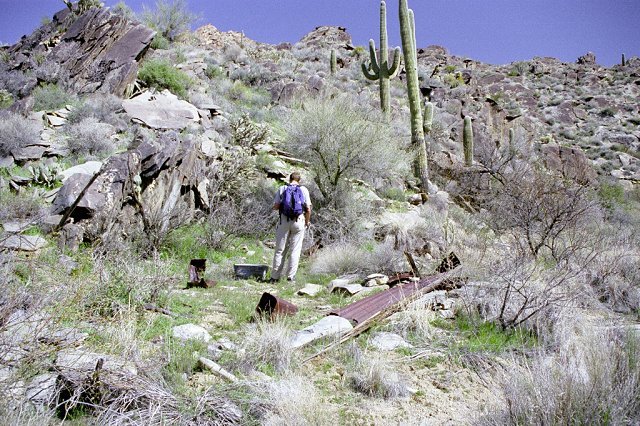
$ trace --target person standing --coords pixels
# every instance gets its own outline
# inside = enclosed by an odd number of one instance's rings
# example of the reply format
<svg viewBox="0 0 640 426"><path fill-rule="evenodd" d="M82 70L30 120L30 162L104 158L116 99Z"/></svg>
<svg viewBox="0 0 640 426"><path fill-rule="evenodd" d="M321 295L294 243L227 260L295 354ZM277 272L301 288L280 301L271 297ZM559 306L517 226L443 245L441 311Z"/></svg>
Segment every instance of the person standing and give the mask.
<svg viewBox="0 0 640 426"><path fill-rule="evenodd" d="M276 231L276 243L272 269L270 282L278 281L285 272L288 281L295 281L295 276L297 272L305 230L310 224L311 202L308 189L300 185L301 176L299 172L294 172L290 175L289 184L281 186L275 195L273 209L279 211L279 219ZM285 271L285 258L289 255L287 267Z"/></svg>

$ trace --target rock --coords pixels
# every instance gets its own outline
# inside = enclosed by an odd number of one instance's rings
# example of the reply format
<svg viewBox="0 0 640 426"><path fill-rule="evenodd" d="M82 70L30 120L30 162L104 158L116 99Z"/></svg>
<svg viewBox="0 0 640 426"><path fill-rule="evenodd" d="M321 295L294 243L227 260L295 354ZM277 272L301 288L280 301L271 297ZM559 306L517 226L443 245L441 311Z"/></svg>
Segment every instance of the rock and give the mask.
<svg viewBox="0 0 640 426"><path fill-rule="evenodd" d="M44 335L39 338L40 342L51 345L78 346L84 342L88 336L88 333L80 332L79 330L72 328L64 328L55 331L49 334Z"/></svg>
<svg viewBox="0 0 640 426"><path fill-rule="evenodd" d="M11 235L3 241L0 241L0 248L11 250L21 251L34 252L43 248L47 246L47 241L42 237L38 236L20 235Z"/></svg>
<svg viewBox="0 0 640 426"><path fill-rule="evenodd" d="M60 178L63 183L67 181L70 177L76 174L82 174L92 176L100 170L103 164L101 161L89 161L82 164L77 165L60 172L61 178Z"/></svg>
<svg viewBox="0 0 640 426"><path fill-rule="evenodd" d="M135 120L137 120L154 129L171 129L182 130L191 124L199 122L200 118L196 107L188 102L180 99L169 91L165 90L160 93L154 93L147 91L134 98L122 101L122 104L126 112Z"/></svg>
<svg viewBox="0 0 640 426"><path fill-rule="evenodd" d="M353 327L349 320L335 315L330 315L323 318L311 326L297 332L295 334L292 338L291 343L291 348L298 348L323 337L341 335L353 329Z"/></svg>
<svg viewBox="0 0 640 426"><path fill-rule="evenodd" d="M29 146L12 150L11 153L15 162L22 164L27 161L35 161L40 160L43 156L48 147L44 146L37 145L33 146Z"/></svg>
<svg viewBox="0 0 640 426"><path fill-rule="evenodd" d="M443 310L439 311L439 315L440 314L442 318L447 319L454 319L455 317L455 313L451 310Z"/></svg>
<svg viewBox="0 0 640 426"><path fill-rule="evenodd" d="M97 363L100 359L104 359L102 369L110 372L123 373L127 373L133 375L137 375L137 368L133 364L115 356L95 353L80 349L68 349L57 352L55 364L56 369L63 372L68 371L78 372L82 374L87 374L94 371Z"/></svg>
<svg viewBox="0 0 640 426"><path fill-rule="evenodd" d="M23 232L24 231L34 224L32 221L14 221L10 222L6 222L1 224L5 232L14 234Z"/></svg>
<svg viewBox="0 0 640 426"><path fill-rule="evenodd" d="M300 295L304 295L312 297L316 296L316 295L322 291L323 287L319 285L315 284L313 284L307 283L302 289L298 290L297 294Z"/></svg>
<svg viewBox="0 0 640 426"><path fill-rule="evenodd" d="M383 351L390 351L394 350L398 348L409 348L413 346L408 343L399 335L394 333L384 332L380 332L375 334L369 343L376 348Z"/></svg>
<svg viewBox="0 0 640 426"><path fill-rule="evenodd" d="M597 177L596 172L592 168L589 160L584 153L579 147L568 147L555 144L548 144L541 147L545 166L549 169L560 173L563 177L577 180L581 182L594 182Z"/></svg>
<svg viewBox="0 0 640 426"><path fill-rule="evenodd" d="M51 406L55 401L58 393L57 384L58 374L52 373L44 373L34 377L26 387L25 396L28 400L37 405L44 406Z"/></svg>
<svg viewBox="0 0 640 426"><path fill-rule="evenodd" d="M218 147L215 141L209 140L210 139L205 139L201 141L201 150L205 156L210 157L217 157L219 148Z"/></svg>
<svg viewBox="0 0 640 426"><path fill-rule="evenodd" d="M6 168L8 169L13 167L15 163L14 160L15 159L11 156L8 156L4 157L0 157L0 168Z"/></svg>
<svg viewBox="0 0 640 426"><path fill-rule="evenodd" d="M322 26L314 28L314 30L304 36L299 42L309 47L313 47L316 52L319 52L326 48L345 47L352 44L352 37L346 30L344 27L330 26Z"/></svg>
<svg viewBox="0 0 640 426"><path fill-rule="evenodd" d="M581 56L577 59L576 63L580 64L595 65L596 63L596 57L594 53L593 52L589 52L584 55Z"/></svg>
<svg viewBox="0 0 640 426"><path fill-rule="evenodd" d="M432 309L439 305L443 305L445 301L448 293L444 290L436 290L438 291L433 291L426 294L414 301L409 304L409 309Z"/></svg>
<svg viewBox="0 0 640 426"><path fill-rule="evenodd" d="M208 331L202 327L194 324L185 324L179 326L173 327L172 332L172 336L177 339L184 341L191 340L199 340L208 343L212 338Z"/></svg>
<svg viewBox="0 0 640 426"><path fill-rule="evenodd" d="M73 253L77 252L81 243L83 242L84 236L84 229L80 226L73 223L69 223L65 225L60 229L58 241L58 247L61 251L66 249Z"/></svg>

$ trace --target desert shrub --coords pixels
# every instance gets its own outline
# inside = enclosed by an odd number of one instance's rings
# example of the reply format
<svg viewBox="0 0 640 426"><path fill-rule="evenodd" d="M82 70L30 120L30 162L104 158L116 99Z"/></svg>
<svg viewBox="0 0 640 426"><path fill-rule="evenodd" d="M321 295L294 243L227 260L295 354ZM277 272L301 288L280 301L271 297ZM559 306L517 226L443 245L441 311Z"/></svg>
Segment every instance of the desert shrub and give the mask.
<svg viewBox="0 0 640 426"><path fill-rule="evenodd" d="M497 407L478 422L486 425L555 424L613 425L636 424L640 419L640 343L635 335L609 329L593 329L591 324L560 340L558 353L550 354L540 352L521 366L515 359L512 367L502 378L502 389L506 404L502 407Z"/></svg>
<svg viewBox="0 0 640 426"><path fill-rule="evenodd" d="M32 94L34 101L33 109L36 111L47 111L56 110L61 108L72 102L73 96L56 84L46 84L37 87L34 89Z"/></svg>
<svg viewBox="0 0 640 426"><path fill-rule="evenodd" d="M193 14L189 11L185 0L173 0L169 1L159 0L155 4L155 10L151 10L145 7L142 14L142 20L146 25L155 30L164 38L172 42L180 35L190 30L190 25L198 19L198 16Z"/></svg>
<svg viewBox="0 0 640 426"><path fill-rule="evenodd" d="M359 353L355 358L355 361L350 368L351 370L347 375L347 381L351 388L358 392L371 397L377 397L386 399L406 396L408 393L408 387L404 380L399 376L397 372L391 369L381 360L370 354Z"/></svg>
<svg viewBox="0 0 640 426"><path fill-rule="evenodd" d="M313 257L310 269L312 273L319 274L345 275L359 273L365 274L374 273L391 273L398 272L403 262L403 253L394 249L390 244L377 244L368 247L348 242L337 242L319 250Z"/></svg>
<svg viewBox="0 0 640 426"><path fill-rule="evenodd" d="M257 145L267 143L270 136L270 127L266 125L253 122L245 113L239 118L232 121L230 125L232 134L232 142L236 145L242 146L246 148L255 148Z"/></svg>
<svg viewBox="0 0 640 426"><path fill-rule="evenodd" d="M0 89L0 109L4 109L8 108L14 103L14 99L11 93L4 89Z"/></svg>
<svg viewBox="0 0 640 426"><path fill-rule="evenodd" d="M119 129L127 128L124 120L117 115L118 111L122 110L122 103L121 99L113 95L105 94L99 96L92 96L84 99L72 109L67 118L67 123L72 124L76 124L87 118L94 118L100 122L109 124Z"/></svg>
<svg viewBox="0 0 640 426"><path fill-rule="evenodd" d="M122 16L130 21L135 20L135 15L133 11L125 2L121 0L112 7L111 10L114 13Z"/></svg>
<svg viewBox="0 0 640 426"><path fill-rule="evenodd" d="M0 221L17 220L37 220L45 215L46 209L38 195L25 193L15 194L5 190L0 190Z"/></svg>
<svg viewBox="0 0 640 426"><path fill-rule="evenodd" d="M251 411L257 413L260 420L260 424L273 426L280 425L329 425L336 424L336 420L333 415L323 408L319 390L307 379L301 376L289 375L280 379L254 383L251 390L254 397Z"/></svg>
<svg viewBox="0 0 640 426"><path fill-rule="evenodd" d="M41 127L37 122L27 119L20 115L11 113L7 113L0 115L0 156L5 156L10 155L11 151L30 145L37 144L40 140Z"/></svg>
<svg viewBox="0 0 640 426"><path fill-rule="evenodd" d="M314 181L325 200L332 200L334 207L339 199L334 195L344 187L349 179L361 179L369 183L381 176L396 176L405 174L409 163L407 155L400 144L392 136L390 129L369 112L358 109L347 96L339 96L332 99L309 99L304 102L303 108L298 110L292 115L287 130L288 134L287 147L297 156L310 162Z"/></svg>
<svg viewBox="0 0 640 426"><path fill-rule="evenodd" d="M110 138L114 133L114 129L111 125L99 122L96 118L91 117L80 120L80 122L66 126L65 131L67 138L66 142L71 154L77 158L88 156L105 156L114 151L114 141Z"/></svg>
<svg viewBox="0 0 640 426"><path fill-rule="evenodd" d="M41 63L36 65L34 73L39 82L53 83L57 83L65 80L67 73L61 65L57 62L49 60L45 60L45 61Z"/></svg>
<svg viewBox="0 0 640 426"><path fill-rule="evenodd" d="M161 89L167 89L173 93L184 98L187 94L187 89L191 83L190 78L183 72L174 67L167 60L157 60L153 59L146 62L142 65L138 73L138 79L142 81L146 86Z"/></svg>
<svg viewBox="0 0 640 426"><path fill-rule="evenodd" d="M150 44L151 48L158 50L165 50L169 49L170 45L170 41L161 34L158 33L154 38Z"/></svg>
<svg viewBox="0 0 640 426"><path fill-rule="evenodd" d="M253 324L247 327L243 343L243 350L238 360L239 367L247 372L258 369L269 372L274 371L278 373L283 373L289 370L294 356L294 350L290 344L292 333L290 327L281 319L274 321L270 321L259 319Z"/></svg>

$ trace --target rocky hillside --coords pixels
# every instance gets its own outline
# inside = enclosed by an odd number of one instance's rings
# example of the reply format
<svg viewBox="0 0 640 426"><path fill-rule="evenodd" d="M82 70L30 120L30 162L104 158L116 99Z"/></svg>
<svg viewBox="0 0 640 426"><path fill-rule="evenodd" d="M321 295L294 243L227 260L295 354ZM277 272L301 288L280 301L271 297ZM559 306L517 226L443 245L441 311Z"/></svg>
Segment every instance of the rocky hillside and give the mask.
<svg viewBox="0 0 640 426"><path fill-rule="evenodd" d="M432 104L435 113L426 135L433 188L423 190L412 172L413 155L405 70L391 81L391 115L387 121L380 112L379 83L366 79L361 68L370 54L341 27L318 27L294 44L269 45L207 25L169 41L124 11L77 5L61 11L32 34L0 50L0 309L0 390L11 397L0 404L0 411L9 424L46 424L59 421L92 424L512 424L575 420L577 406L585 424L639 422L640 368L635 337L640 299L640 103L640 58L609 68L600 67L591 53L570 64L546 57L497 66L451 55L440 45L416 49L422 102ZM265 283L266 276L237 276L243 264L270 264L273 253L273 194L293 170L301 170L315 205L298 282ZM345 317L355 301L375 313L364 322ZM264 314L272 297L288 315ZM393 306L377 312L372 307L388 294ZM424 296L414 288L435 283ZM472 140L472 152L464 153L464 139Z"/></svg>

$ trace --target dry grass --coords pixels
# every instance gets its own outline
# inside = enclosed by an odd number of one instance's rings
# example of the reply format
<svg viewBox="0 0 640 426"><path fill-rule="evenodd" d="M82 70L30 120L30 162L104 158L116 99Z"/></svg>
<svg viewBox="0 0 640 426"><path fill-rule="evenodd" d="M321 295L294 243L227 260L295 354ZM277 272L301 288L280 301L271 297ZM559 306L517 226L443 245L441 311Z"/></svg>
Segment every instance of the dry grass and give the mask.
<svg viewBox="0 0 640 426"><path fill-rule="evenodd" d="M480 420L480 424L500 425L509 424L579 424L600 425L637 424L640 420L640 344L636 336L621 329L606 328L598 325L575 321L573 326L558 327L556 331L557 351L551 354L540 351L531 360L519 365L517 360L513 360L514 367L504 375L502 387L506 405L496 408Z"/></svg>
<svg viewBox="0 0 640 426"><path fill-rule="evenodd" d="M336 420L323 406L320 394L314 385L305 377L290 375L277 380L252 384L256 398L253 403L263 425L275 426L285 425L289 426L318 425L334 425Z"/></svg>
<svg viewBox="0 0 640 426"><path fill-rule="evenodd" d="M397 272L403 269L404 263L404 258L402 252L394 249L391 244L387 243L379 244L375 245L372 250L367 250L353 243L343 242L338 242L322 249L313 257L311 267L311 272L317 274L325 274L342 275L358 273L390 273Z"/></svg>
<svg viewBox="0 0 640 426"><path fill-rule="evenodd" d="M399 376L397 372L392 370L374 353L363 352L357 345L353 344L345 348L346 359L349 370L346 376L347 383L355 391L371 397L375 397L388 399L407 396L409 392L408 387L403 378Z"/></svg>
<svg viewBox="0 0 640 426"><path fill-rule="evenodd" d="M279 373L283 373L290 370L294 355L294 351L290 345L292 334L290 327L282 320L278 319L274 321L270 321L259 319L253 324L248 325L245 329L245 333L244 340L238 361L238 367L246 372L254 370L264 370L269 371L274 370Z"/></svg>

